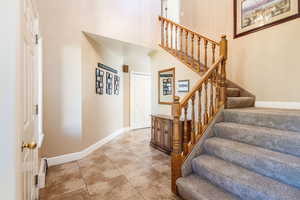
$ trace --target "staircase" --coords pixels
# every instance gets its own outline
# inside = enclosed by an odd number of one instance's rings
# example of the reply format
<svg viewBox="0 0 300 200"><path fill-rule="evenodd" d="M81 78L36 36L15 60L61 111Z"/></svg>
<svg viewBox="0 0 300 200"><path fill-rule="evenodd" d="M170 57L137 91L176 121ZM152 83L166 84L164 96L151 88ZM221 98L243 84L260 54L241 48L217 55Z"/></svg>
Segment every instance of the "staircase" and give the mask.
<svg viewBox="0 0 300 200"><path fill-rule="evenodd" d="M173 136L173 148L171 166L172 172L172 191L187 200L225 200L234 199L257 200L300 200L300 111L254 108L255 97L233 83L226 79L227 43L226 36L222 36L221 41L216 42L166 18L159 17L161 24L161 47L175 57L189 68L199 75L199 80L188 94L182 99L175 97L172 109L174 119ZM179 119L184 118L184 134L180 135ZM189 112L191 120L191 129L187 128ZM187 172L184 165L191 165L191 170ZM219 56L215 53L219 51Z"/></svg>
<svg viewBox="0 0 300 200"><path fill-rule="evenodd" d="M203 145L204 151L192 160L192 173L186 177L182 177L177 180L177 185L179 193L185 200L216 200L220 199L225 200L229 199L278 200L300 200L300 111L294 111L271 109L245 108L243 109L228 109L223 111L222 122L216 123L213 128L213 137L206 139Z"/></svg>

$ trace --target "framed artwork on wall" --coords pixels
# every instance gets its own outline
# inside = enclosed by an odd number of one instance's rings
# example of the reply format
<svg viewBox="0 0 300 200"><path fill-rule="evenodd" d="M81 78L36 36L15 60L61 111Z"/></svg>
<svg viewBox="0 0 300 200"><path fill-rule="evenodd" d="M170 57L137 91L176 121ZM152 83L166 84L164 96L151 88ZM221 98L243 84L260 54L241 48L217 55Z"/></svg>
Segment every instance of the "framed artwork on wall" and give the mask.
<svg viewBox="0 0 300 200"><path fill-rule="evenodd" d="M111 73L107 72L106 73L106 94L111 95L112 95L113 80L113 75Z"/></svg>
<svg viewBox="0 0 300 200"><path fill-rule="evenodd" d="M120 89L120 77L116 75L114 75L114 93L115 95L119 95Z"/></svg>
<svg viewBox="0 0 300 200"><path fill-rule="evenodd" d="M234 38L236 38L255 32L274 26L300 17L300 0L234 0Z"/></svg>
<svg viewBox="0 0 300 200"><path fill-rule="evenodd" d="M96 69L96 75L95 73L96 77L96 94L102 95L103 94L104 82L104 71L100 70L101 69Z"/></svg>
<svg viewBox="0 0 300 200"><path fill-rule="evenodd" d="M190 86L190 81L188 80L179 80L178 83L177 88L178 86L178 90L177 91L182 93L186 93L189 92Z"/></svg>

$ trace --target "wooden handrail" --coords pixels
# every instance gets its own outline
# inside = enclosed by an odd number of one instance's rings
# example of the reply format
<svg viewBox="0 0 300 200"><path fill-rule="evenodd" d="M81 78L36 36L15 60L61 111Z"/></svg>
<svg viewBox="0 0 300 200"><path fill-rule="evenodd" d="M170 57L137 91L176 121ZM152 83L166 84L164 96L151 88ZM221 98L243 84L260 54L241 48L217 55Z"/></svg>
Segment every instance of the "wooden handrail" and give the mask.
<svg viewBox="0 0 300 200"><path fill-rule="evenodd" d="M183 163L192 151L197 142L201 139L209 125L219 111L221 107L225 105L226 101L226 76L227 44L226 35L222 36L220 42L217 42L191 30L184 26L160 16L159 19L161 22L161 42L160 46L178 59L188 67L203 76L196 83L190 92L180 101L180 97L175 97L172 107L172 114L174 123L172 140L173 150L171 158L172 192L177 193L176 181L181 175L181 168ZM183 136L181 135L180 118L184 118ZM187 128L190 120L191 122L191 129ZM190 112L191 119L187 120ZM219 49L219 56L215 53Z"/></svg>
<svg viewBox="0 0 300 200"><path fill-rule="evenodd" d="M159 20L162 21L164 21L169 22L169 23L181 28L184 29L184 30L194 34L195 35L196 35L214 44L219 46L221 44L217 42L202 35L189 29L188 27L181 25L167 18L160 16L159 15Z"/></svg>
<svg viewBox="0 0 300 200"><path fill-rule="evenodd" d="M224 56L221 56L209 69L202 78L195 83L195 85L189 93L181 100L180 105L182 107L186 106L188 102L196 92L197 92L204 82L208 80L209 76L213 73L217 66L221 63L224 58Z"/></svg>

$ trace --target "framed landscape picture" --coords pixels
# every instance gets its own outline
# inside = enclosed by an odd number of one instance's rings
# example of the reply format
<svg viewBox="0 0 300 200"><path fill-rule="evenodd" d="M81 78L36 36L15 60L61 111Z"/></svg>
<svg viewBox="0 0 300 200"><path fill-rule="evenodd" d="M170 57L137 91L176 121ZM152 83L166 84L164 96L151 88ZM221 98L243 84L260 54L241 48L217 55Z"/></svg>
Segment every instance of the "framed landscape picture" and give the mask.
<svg viewBox="0 0 300 200"><path fill-rule="evenodd" d="M240 37L269 27L283 23L296 18L300 17L300 0L234 0L234 38Z"/></svg>

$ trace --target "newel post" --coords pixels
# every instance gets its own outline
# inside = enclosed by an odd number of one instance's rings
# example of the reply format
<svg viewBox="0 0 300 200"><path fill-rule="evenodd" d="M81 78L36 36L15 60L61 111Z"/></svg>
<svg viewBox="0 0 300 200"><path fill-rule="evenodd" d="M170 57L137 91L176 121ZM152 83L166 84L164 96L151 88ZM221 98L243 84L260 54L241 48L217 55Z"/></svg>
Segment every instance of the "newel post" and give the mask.
<svg viewBox="0 0 300 200"><path fill-rule="evenodd" d="M227 98L227 94L226 77L226 63L228 55L228 42L226 38L226 35L223 35L221 39L220 46L220 55L224 57L224 58L221 63L221 69L220 86L220 101L221 105L226 105Z"/></svg>
<svg viewBox="0 0 300 200"><path fill-rule="evenodd" d="M181 108L179 100L181 100L180 99L177 95L174 99L174 102L172 106L173 124L173 134L172 138L173 150L171 156L171 182L172 192L176 194L177 194L176 180L181 177L181 173L182 155L181 145L180 128L180 124Z"/></svg>

